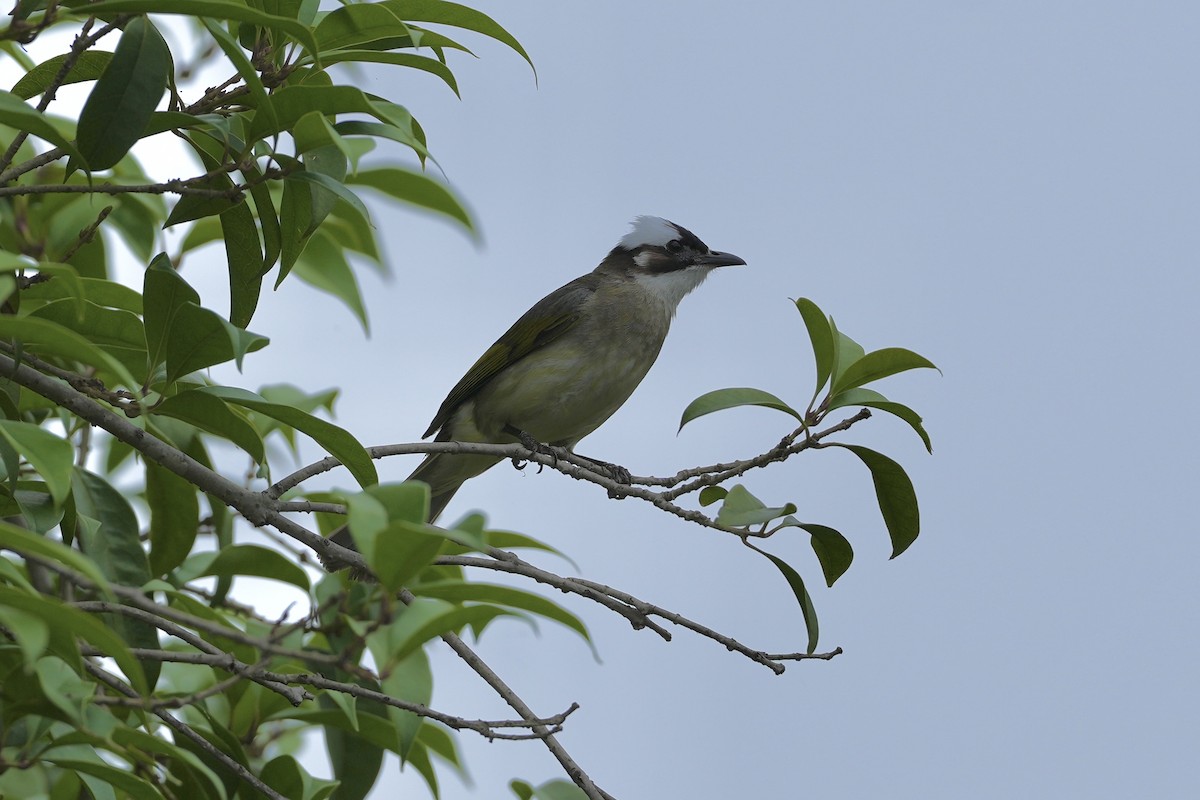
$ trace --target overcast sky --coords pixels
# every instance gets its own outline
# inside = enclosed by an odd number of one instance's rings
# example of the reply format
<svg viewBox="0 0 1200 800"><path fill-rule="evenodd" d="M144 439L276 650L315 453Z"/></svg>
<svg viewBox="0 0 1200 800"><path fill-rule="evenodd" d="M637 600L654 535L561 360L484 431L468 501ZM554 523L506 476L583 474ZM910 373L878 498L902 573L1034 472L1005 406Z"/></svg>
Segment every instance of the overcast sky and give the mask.
<svg viewBox="0 0 1200 800"><path fill-rule="evenodd" d="M894 562L865 470L846 453L822 452L748 477L749 488L768 502L796 501L803 519L837 526L853 540L858 560L833 590L825 590L802 534L782 534L769 544L808 577L822 622L822 647L846 649L834 662L791 665L782 677L681 630L669 645L580 600L559 598L589 621L604 663L568 632L500 622L483 639L482 653L542 713L581 703L562 740L598 783L620 798L808 796L951 798L1193 796L1198 791L1197 582L1195 355L1198 246L1200 7L1189 3L846 3L480 3L524 43L539 69L537 87L526 64L502 47L479 42L480 61L455 58L462 102L423 75L379 70L364 78L363 88L400 97L427 127L431 148L480 218L485 242L479 250L449 226L401 211L377 211L397 279L367 283L374 331L364 342L349 314L336 309L318 325L296 306L309 296L293 285L266 301L256 326L278 343L249 366L249 378L345 386L339 419L367 442L415 440L463 370L534 300L595 265L638 213L667 216L750 265L719 272L684 302L660 361L626 407L578 448L646 475L753 454L774 444L789 419L762 409L707 417L674 435L680 410L703 391L754 385L802 403L810 390L811 357L790 297L810 296L869 348L902 344L930 357L945 373L913 373L879 388L923 413L935 445L932 458L901 423L876 417L848 439L885 451L906 465L921 499L923 535ZM691 616L756 647L782 652L803 646L802 622L782 578L737 542L551 473L522 475L503 465L463 488L446 516L485 507L493 524L543 537L574 556L582 574ZM537 781L557 773L542 747L462 739L481 796L499 797L501 782L514 775ZM459 714L504 713L487 688L444 653L434 703ZM413 779L390 773L374 796L389 797ZM385 462L385 475L403 479L412 462ZM473 796L450 777L445 798Z"/></svg>
<svg viewBox="0 0 1200 800"><path fill-rule="evenodd" d="M802 534L782 534L769 544L808 577L822 622L822 647L846 649L835 661L792 665L782 677L681 630L670 645L579 599L558 598L589 620L603 663L572 635L545 623L539 639L518 622L496 623L481 651L541 713L581 703L562 740L598 783L620 798L811 796L951 798L1193 796L1200 790L1197 589L1196 299L1198 292L1200 6L1190 3L864 3L554 2L478 3L521 39L538 66L538 86L524 62L500 46L476 41L481 59L455 58L462 102L424 75L377 70L361 81L365 89L400 97L427 129L432 150L480 219L485 243L478 249L449 226L401 211L377 211L397 279L367 283L374 331L366 342L341 309L314 325L296 285L267 300L255 326L277 343L248 367L248 381L284 379L345 387L338 419L369 443L415 440L462 371L534 300L595 265L638 213L668 216L750 266L720 271L683 303L667 346L640 391L579 450L650 475L761 452L789 428L786 416L753 409L711 416L674 435L681 409L703 391L754 385L802 403L811 389L811 356L790 297L810 296L869 348L902 344L928 356L943 369L891 380L879 388L924 414L936 451L931 458L902 423L876 417L848 439L888 452L907 466L921 500L923 533L911 550L893 562L866 471L846 453L822 452L747 478L763 500L797 502L802 519L837 526L853 540L858 560L833 590L826 590ZM756 647L782 652L803 647L803 626L783 579L736 541L553 474L520 474L503 465L464 487L446 516L485 507L493 524L543 537L574 556L582 574L691 616ZM498 797L507 777L554 777L556 766L541 746L462 739L481 796ZM488 689L444 653L434 703L457 714L504 714ZM390 797L413 779L390 773L374 796ZM386 476L403 479L412 462L385 462ZM473 796L450 777L445 798Z"/></svg>
<svg viewBox="0 0 1200 800"><path fill-rule="evenodd" d="M760 453L789 429L787 416L759 409L716 414L674 434L680 412L695 396L718 387L757 386L803 404L811 390L811 354L791 297L811 297L866 347L909 346L943 368L890 380L878 388L924 414L934 456L901 423L876 416L845 439L887 452L908 468L922 505L922 537L894 562L865 469L846 453L822 451L747 477L749 489L771 504L796 501L803 519L835 526L851 538L858 558L835 588L827 591L802 533L782 533L768 544L807 577L822 623L822 649L845 648L836 660L790 665L783 677L681 630L670 645L577 598L555 597L589 622L603 663L575 636L546 622L537 637L519 622L498 621L484 636L480 652L538 712L550 714L580 702L561 740L600 786L622 798L845 797L1195 797L1200 790L1197 590L1197 343L1200 6L1185 2L858 2L478 2L526 45L539 74L499 44L471 39L481 60L451 53L464 99L415 71L369 71L357 83L408 105L427 130L431 149L482 223L482 247L445 223L377 204L376 220L396 276L388 283L364 273L373 334L293 280L263 302L252 329L272 337L272 347L247 359L245 386L285 380L313 389L342 385L338 421L368 444L416 440L462 372L529 304L597 263L639 213L666 216L750 265L718 272L684 302L659 362L627 405L578 449L647 475ZM445 516L486 508L491 524L548 539L579 562L579 573L685 614L760 649L802 650L804 626L784 580L738 542L558 475L500 467L464 486ZM501 797L507 778L556 778L559 768L538 743L494 743L461 737L477 791L446 777L443 798ZM488 688L437 648L436 707L467 716L507 716ZM399 797L418 781L391 765L374 798ZM385 479L402 480L416 462L396 459L380 465ZM570 564L534 559L569 575Z"/></svg>

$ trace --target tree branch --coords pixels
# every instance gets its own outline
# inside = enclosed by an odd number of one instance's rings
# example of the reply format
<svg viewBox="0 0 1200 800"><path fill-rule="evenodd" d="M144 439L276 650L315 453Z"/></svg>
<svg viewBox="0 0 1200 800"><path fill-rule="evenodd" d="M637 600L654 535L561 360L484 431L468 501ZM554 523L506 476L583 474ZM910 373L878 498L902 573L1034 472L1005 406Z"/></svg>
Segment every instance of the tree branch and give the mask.
<svg viewBox="0 0 1200 800"><path fill-rule="evenodd" d="M242 780L272 800L288 800L284 796L279 794L233 758L217 748L188 725L164 710L151 711L177 733L187 738ZM118 678L85 659L84 667L91 675L118 692L130 698L138 698L137 692Z"/></svg>

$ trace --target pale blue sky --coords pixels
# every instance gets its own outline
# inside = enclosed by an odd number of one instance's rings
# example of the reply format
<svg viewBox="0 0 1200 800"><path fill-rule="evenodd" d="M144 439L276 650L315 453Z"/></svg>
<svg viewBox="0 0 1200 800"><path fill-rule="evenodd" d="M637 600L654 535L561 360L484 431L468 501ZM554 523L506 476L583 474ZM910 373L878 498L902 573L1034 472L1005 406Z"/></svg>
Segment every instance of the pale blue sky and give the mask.
<svg viewBox="0 0 1200 800"><path fill-rule="evenodd" d="M810 389L810 355L789 297L812 297L866 346L907 345L945 370L891 381L880 388L924 413L936 450L930 458L903 425L881 418L855 429L851 440L889 452L907 466L922 500L923 536L893 563L865 471L845 454L825 452L749 477L748 486L767 501L797 501L803 518L840 527L854 542L858 560L834 590L824 590L805 542L781 534L770 547L797 563L812 584L826 646L846 649L834 662L794 665L781 677L680 630L669 645L582 601L563 600L591 624L604 664L570 635L546 625L537 639L518 623L500 623L483 639L482 652L536 708L547 713L581 702L562 740L599 784L620 798L848 797L1189 797L1198 794L1197 581L1195 362L1198 244L1200 6L1182 2L837 3L545 2L482 2L533 54L541 85L517 56L485 41L479 62L455 58L463 102L420 74L372 71L362 87L399 96L426 126L433 151L480 218L485 245L478 250L450 227L395 210L377 212L397 278L387 285L368 280L374 336L363 342L350 315L337 311L317 325L294 306L311 296L295 285L266 300L255 326L277 343L248 366L249 383L304 375L310 388L343 384L340 420L368 442L414 440L465 367L531 302L595 264L638 213L668 216L750 266L719 272L684 303L660 362L626 407L579 449L645 474L747 455L770 446L787 428L787 418L757 409L718 415L674 434L680 410L697 395L722 386L754 385L799 401ZM783 580L737 542L558 476L499 468L464 487L447 515L484 507L495 524L546 538L575 557L584 576L623 588L770 651L802 647L802 624ZM507 777L550 778L557 768L540 746L463 739L478 794L447 778L444 797L500 797ZM504 715L487 688L445 656L434 703L458 714ZM374 796L387 798L411 780L390 775ZM399 480L412 464L392 461L382 471Z"/></svg>

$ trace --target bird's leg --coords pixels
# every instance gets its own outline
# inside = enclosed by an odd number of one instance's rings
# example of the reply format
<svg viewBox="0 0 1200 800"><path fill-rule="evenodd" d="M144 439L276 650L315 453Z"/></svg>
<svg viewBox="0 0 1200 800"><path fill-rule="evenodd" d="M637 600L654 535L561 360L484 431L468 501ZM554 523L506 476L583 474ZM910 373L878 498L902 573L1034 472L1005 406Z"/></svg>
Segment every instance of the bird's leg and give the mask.
<svg viewBox="0 0 1200 800"><path fill-rule="evenodd" d="M525 449L551 457L557 464L558 454L553 446L540 442L528 432L506 423L503 430L506 434L516 437ZM515 457L511 460L515 468L524 470L525 462ZM545 465L539 464L539 474Z"/></svg>

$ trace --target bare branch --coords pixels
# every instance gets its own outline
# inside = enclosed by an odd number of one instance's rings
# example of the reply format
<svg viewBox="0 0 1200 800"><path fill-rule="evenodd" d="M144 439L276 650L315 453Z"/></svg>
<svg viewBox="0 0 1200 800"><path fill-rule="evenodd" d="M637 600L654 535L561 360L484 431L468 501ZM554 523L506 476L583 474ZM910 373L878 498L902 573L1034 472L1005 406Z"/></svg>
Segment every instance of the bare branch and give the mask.
<svg viewBox="0 0 1200 800"><path fill-rule="evenodd" d="M201 749L259 792L272 800L288 800L284 796L275 791L233 758L217 748L188 725L164 710L151 711L177 733L187 738ZM137 692L118 678L85 659L84 667L91 675L118 692L130 698L138 698Z"/></svg>

